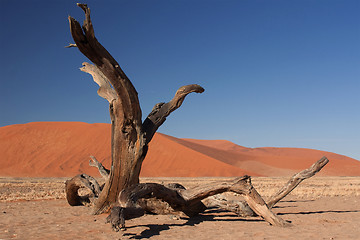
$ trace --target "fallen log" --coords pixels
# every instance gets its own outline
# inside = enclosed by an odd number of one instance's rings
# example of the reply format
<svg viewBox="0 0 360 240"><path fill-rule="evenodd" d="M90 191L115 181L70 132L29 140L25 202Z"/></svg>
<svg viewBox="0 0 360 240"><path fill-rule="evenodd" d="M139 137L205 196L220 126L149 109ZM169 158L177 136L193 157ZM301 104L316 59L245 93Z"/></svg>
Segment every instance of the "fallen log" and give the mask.
<svg viewBox="0 0 360 240"><path fill-rule="evenodd" d="M227 181L209 185L200 186L190 189L177 189L166 187L164 185L153 183L146 183L138 184L124 190L120 195L120 206L112 207L110 221L114 230L124 229L125 228L126 210L129 209L137 209L142 208L137 203L139 199L150 198L155 198L167 202L173 210L182 212L190 217L194 216L204 211L207 207L201 203L201 200L214 195L225 192L233 192L243 196L249 207L259 216L272 225L284 227L292 225L290 223L285 221L273 213L267 206L265 202L252 185L250 176L244 176L231 181ZM162 212L158 212L157 213L162 214Z"/></svg>

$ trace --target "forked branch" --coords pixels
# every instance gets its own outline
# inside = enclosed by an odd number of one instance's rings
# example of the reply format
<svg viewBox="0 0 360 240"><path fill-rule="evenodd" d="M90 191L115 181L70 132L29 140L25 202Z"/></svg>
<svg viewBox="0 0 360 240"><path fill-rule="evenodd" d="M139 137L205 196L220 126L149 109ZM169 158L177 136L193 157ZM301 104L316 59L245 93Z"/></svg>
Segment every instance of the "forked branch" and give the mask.
<svg viewBox="0 0 360 240"><path fill-rule="evenodd" d="M73 18L69 16L69 20L71 33L77 47L88 59L94 63L110 82L118 96L117 96L120 101L126 119L132 119L141 122L141 111L138 98L137 93L134 87L115 59L111 55L98 41L95 36L93 26L90 17L90 10L86 4L78 4L78 6L82 8L85 13L85 18L83 27Z"/></svg>

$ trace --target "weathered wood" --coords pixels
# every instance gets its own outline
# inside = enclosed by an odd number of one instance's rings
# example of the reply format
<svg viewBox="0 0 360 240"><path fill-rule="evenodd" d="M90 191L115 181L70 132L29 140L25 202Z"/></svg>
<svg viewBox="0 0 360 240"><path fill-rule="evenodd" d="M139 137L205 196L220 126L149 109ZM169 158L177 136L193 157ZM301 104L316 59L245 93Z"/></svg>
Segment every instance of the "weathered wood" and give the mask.
<svg viewBox="0 0 360 240"><path fill-rule="evenodd" d="M110 214L109 215L106 219L106 223L110 223L112 228L114 231L118 231L124 229L125 231L125 221L124 212L124 208L118 206L114 206L111 210Z"/></svg>
<svg viewBox="0 0 360 240"><path fill-rule="evenodd" d="M97 92L99 96L103 97L105 99L111 104L113 100L115 100L117 97L115 90L112 88L110 83L108 79L99 69L99 68L92 64L90 64L86 62L84 62L82 68L79 69L82 71L88 73L92 75L93 79L99 86L99 88Z"/></svg>
<svg viewBox="0 0 360 240"><path fill-rule="evenodd" d="M97 160L94 156L90 156L91 160L89 160L89 165L97 168L101 176L106 180L108 180L109 176L110 170L107 169L98 161Z"/></svg>
<svg viewBox="0 0 360 240"><path fill-rule="evenodd" d="M99 79L106 79L112 86L117 96L113 96L112 90L106 91L106 95L110 92L110 97L106 97L110 104L110 114L112 126L112 136L111 149L112 163L109 178L106 182L104 188L96 202L94 208L94 213L97 214L104 212L115 203L121 190L133 184L138 183L138 175L136 169L140 169L142 161L147 151L143 134L142 132L141 111L136 90L117 62L110 54L97 40L95 36L93 26L90 17L90 10L86 4L77 4L85 11L85 20L82 28L74 18L69 17L71 34L79 50L90 60L94 63L99 71L91 71L95 81ZM84 70L90 73L90 65L86 65ZM100 89L99 93L103 93Z"/></svg>
<svg viewBox="0 0 360 240"><path fill-rule="evenodd" d="M125 209L130 208L135 208L136 210L138 200L144 198L155 198L160 199L166 202L176 211L180 211L191 217L204 211L207 208L201 207L202 208L195 207L197 203L201 202L201 200L214 195L225 192L233 192L242 195L252 210L272 225L281 226L289 226L290 224L271 212L264 201L252 185L250 176L244 176L231 181L220 182L214 184L195 187L191 189L172 189L160 184L152 183L148 183L138 184L124 190L120 196L120 201L121 207ZM124 220L125 216L123 213L117 216L121 220L113 220L113 223L120 222L123 224L114 228L125 228ZM117 215L113 213L113 218Z"/></svg>
<svg viewBox="0 0 360 240"><path fill-rule="evenodd" d="M143 208L135 207L124 208L119 206L113 206L109 215L106 219L106 223L110 223L112 228L115 232L120 230L125 231L125 220L128 220L133 218L137 218L143 216L145 212Z"/></svg>
<svg viewBox="0 0 360 240"><path fill-rule="evenodd" d="M113 204L116 203L117 197L122 190L128 187L139 183L139 177L143 160L144 160L148 149L148 144L151 140L157 128L163 124L169 114L181 106L183 101L187 95L193 92L197 92L201 93L203 90L199 85L188 85L180 88L174 98L168 103L164 104L160 111L152 111L147 119L145 120L143 125L130 124L125 128L120 129L116 126L124 126L118 123L119 118L113 117L112 128L112 165L109 179L106 183L104 189L99 198L97 206L95 208L95 213L100 213L104 211ZM157 122L153 125L149 118L156 119L162 119L161 122ZM103 200L100 198L104 195ZM111 189L110 186L114 186Z"/></svg>
<svg viewBox="0 0 360 240"><path fill-rule="evenodd" d="M170 113L179 108L188 94L193 92L200 93L204 92L204 89L200 86L195 84L184 86L179 88L175 94L174 98L168 103L160 103L156 104L151 112L144 121L143 125L144 131L146 135L146 142L149 143L157 130L164 122L166 119L166 117L170 115Z"/></svg>
<svg viewBox="0 0 360 240"><path fill-rule="evenodd" d="M231 196L223 194L219 194L210 197L204 200L203 201L203 202L207 208L217 208L235 213L239 216L244 217L254 217L258 215L249 207L245 200L241 200L239 196L238 195L236 200L234 196Z"/></svg>
<svg viewBox="0 0 360 240"><path fill-rule="evenodd" d="M76 4L82 8L85 14L85 19L82 28L80 25L75 19L69 16L70 30L73 38L78 49L91 61L97 66L110 82L117 94L119 99L121 99L121 105L124 109L125 118L141 121L141 111L138 98L137 93L134 87L115 59L111 55L96 39L92 23L90 17L90 10L86 4Z"/></svg>
<svg viewBox="0 0 360 240"><path fill-rule="evenodd" d="M243 195L243 196L245 200L249 206L257 215L261 216L265 220L272 225L286 227L286 226L290 226L290 223L285 221L273 213L267 206L265 202L260 195L252 185L251 183L251 179L252 178L248 177L243 179L239 179L237 183L232 185L230 189L230 191Z"/></svg>
<svg viewBox="0 0 360 240"><path fill-rule="evenodd" d="M100 194L101 190L101 188L96 179L92 177L85 174L80 174L65 182L65 187L66 197L69 204L69 205L73 206L84 205L91 205L94 199ZM86 188L90 190L92 194L90 195L80 196L78 192L79 188Z"/></svg>
<svg viewBox="0 0 360 240"><path fill-rule="evenodd" d="M136 205L138 205L148 213L155 214L160 214L165 215L163 214L181 215L182 212L178 209L176 210L167 202L160 199L155 196L147 198L141 198L137 200ZM195 203L188 207L187 211L187 215L192 216L196 215L199 213L204 211L204 210L208 208L200 201ZM177 191L186 190L186 188L180 184L178 183L169 183L163 186L172 190Z"/></svg>
<svg viewBox="0 0 360 240"><path fill-rule="evenodd" d="M277 193L273 195L267 203L267 205L270 209L277 203L286 196L293 190L304 180L313 176L323 168L329 161L325 156L312 165L311 167L300 172L292 176L292 177ZM207 207L217 207L226 210L231 211L241 216L257 216L247 203L241 200L229 200L227 196L223 195L218 195L207 199L204 202Z"/></svg>
<svg viewBox="0 0 360 240"><path fill-rule="evenodd" d="M233 181L228 181L187 189L175 184L167 186L153 183L140 184L139 179L142 163L146 156L149 144L157 130L171 113L181 106L187 95L193 92L201 93L205 90L201 86L194 84L181 87L175 94L174 98L167 103L157 103L142 124L142 114L136 90L117 62L95 37L94 30L90 17L90 10L86 4L78 4L83 10L85 14L85 20L82 27L74 18L69 17L70 29L75 44L70 44L69 47L77 47L94 65L85 62L81 70L90 74L99 86L98 94L109 102L109 109L111 121L111 170L108 170L92 156L89 164L96 167L105 180L105 184L101 187L95 179L85 174L79 175L66 182L66 196L70 205L93 205L93 213L100 214L112 208L111 213L107 219L116 231L125 227L125 219L141 216L144 210L157 213L164 213L180 211L189 216L193 216L204 211L207 207L202 200L215 195L227 192L232 192L242 196L245 202L240 201L227 209L240 213L236 208L253 215L257 214L270 224L278 226L286 226L290 224L274 214L270 209L279 200L284 197L303 180L313 175L325 165L325 160L320 163L320 169L315 163L313 168L303 171L291 179L286 187L278 192L269 203L270 208L252 185L250 177L246 176L238 178ZM78 190L82 188L88 188L92 193L81 197ZM216 206L221 207L219 201Z"/></svg>
<svg viewBox="0 0 360 240"><path fill-rule="evenodd" d="M290 180L275 194L271 197L267 204L269 208L271 208L278 202L286 196L304 180L309 178L313 176L323 168L329 161L329 160L324 156L310 167L292 176Z"/></svg>
<svg viewBox="0 0 360 240"><path fill-rule="evenodd" d="M136 90L117 62L104 47L100 44L96 38L90 16L90 10L86 4L78 4L85 13L85 20L82 27L74 18L69 17L70 29L73 38L78 49L95 65L84 63L84 67L80 69L92 75L95 82L100 86L98 94L109 101L109 108L112 128L111 155L112 162L110 171L104 187L96 201L94 207L94 213L97 214L104 212L116 203L120 192L128 187L139 183L139 177L142 163L147 153L148 145L159 126L165 121L167 116L173 111L180 107L186 96L192 92L204 92L203 88L197 85L189 85L182 87L176 92L175 96L169 103L156 105L159 106L153 110L143 124L141 121L141 110Z"/></svg>

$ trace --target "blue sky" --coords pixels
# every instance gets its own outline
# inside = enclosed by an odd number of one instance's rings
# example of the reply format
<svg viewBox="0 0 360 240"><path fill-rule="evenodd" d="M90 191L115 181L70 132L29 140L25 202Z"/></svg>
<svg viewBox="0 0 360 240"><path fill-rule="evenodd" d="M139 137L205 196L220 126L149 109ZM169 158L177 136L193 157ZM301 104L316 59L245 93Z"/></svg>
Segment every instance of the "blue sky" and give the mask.
<svg viewBox="0 0 360 240"><path fill-rule="evenodd" d="M360 1L338 0L306 0L282 1L278 0L206 1L169 0L165 1L88 1L97 38L119 63L138 90L144 118L156 103L170 100L181 85L196 83L206 88L204 94L190 94L181 108L171 115L158 131L177 137L204 139L225 139L246 147L303 147L329 151L349 156L360 160L360 43ZM0 126L38 121L56 121L109 122L108 103L96 94L97 86L88 75L79 70L83 61L89 61L75 48L67 49L63 47L72 42L67 19L69 14L82 23L84 18L82 10L76 6L75 1L20 1L0 0L1 48L0 61L1 67Z"/></svg>

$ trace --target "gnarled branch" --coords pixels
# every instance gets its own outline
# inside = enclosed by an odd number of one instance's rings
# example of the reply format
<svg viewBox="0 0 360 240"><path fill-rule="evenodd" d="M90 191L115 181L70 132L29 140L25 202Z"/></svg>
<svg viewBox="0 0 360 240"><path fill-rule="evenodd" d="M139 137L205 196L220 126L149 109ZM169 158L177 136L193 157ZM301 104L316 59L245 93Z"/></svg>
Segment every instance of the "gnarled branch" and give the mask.
<svg viewBox="0 0 360 240"><path fill-rule="evenodd" d="M329 161L325 156L312 165L311 167L300 172L296 174L275 194L271 197L267 204L270 209L277 203L286 196L293 190L304 180L313 176L323 168ZM218 195L207 199L204 202L207 207L218 207L222 209L234 212L241 216L252 216L256 215L246 202L239 200L230 200L225 196Z"/></svg>
<svg viewBox="0 0 360 240"><path fill-rule="evenodd" d="M201 200L214 195L225 192L233 192L242 195L252 210L272 225L281 226L287 226L291 225L270 211L264 201L252 185L250 176L244 176L231 181L222 182L210 185L200 186L190 189L174 189L166 187L164 185L153 183L148 183L138 184L126 189L121 193L120 198L121 208L136 208L138 200L142 198L155 198L160 199L168 203L174 210L183 212L189 216L193 216L207 209L196 205L197 203L201 202ZM124 211L120 211L117 209L121 214L119 216L120 220L114 218L112 224L115 222L124 223L125 218ZM124 228L123 224L120 228Z"/></svg>
<svg viewBox="0 0 360 240"><path fill-rule="evenodd" d="M204 92L204 90L201 86L194 84L182 86L177 91L173 99L167 103L160 103L156 104L151 112L143 122L143 127L145 134L147 143L149 143L157 130L165 121L167 116L172 112L181 106L184 100L187 95L193 92L200 93Z"/></svg>

